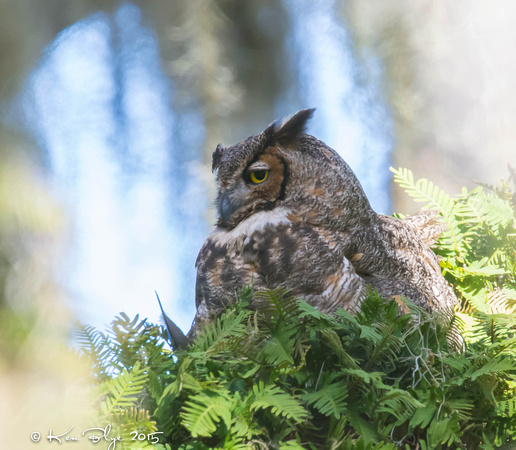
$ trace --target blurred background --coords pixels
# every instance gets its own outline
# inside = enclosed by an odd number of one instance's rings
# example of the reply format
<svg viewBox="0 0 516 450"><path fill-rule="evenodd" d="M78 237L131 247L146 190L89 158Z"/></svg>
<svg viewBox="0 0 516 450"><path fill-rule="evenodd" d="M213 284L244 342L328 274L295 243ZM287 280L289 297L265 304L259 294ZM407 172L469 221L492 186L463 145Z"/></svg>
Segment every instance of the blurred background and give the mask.
<svg viewBox="0 0 516 450"><path fill-rule="evenodd" d="M274 119L307 107L318 108L308 131L337 150L355 171L377 213L414 213L418 206L392 185L389 166L408 167L419 177L426 177L453 195L479 181L494 183L508 174L507 163L516 166L516 27L516 3L510 1L454 0L246 0L119 2L88 0L4 0L0 2L0 382L0 422L36 415L37 406L66 388L79 390L75 375L55 368L70 366L65 349L71 327L77 320L103 328L120 311L160 321L154 290L158 292L169 315L187 332L194 313L195 258L214 221L214 180L210 170L211 154L219 142L229 145L260 132ZM20 392L26 392L18 418L9 411L9 397L18 404ZM42 384L28 383L32 372L49 376Z"/></svg>

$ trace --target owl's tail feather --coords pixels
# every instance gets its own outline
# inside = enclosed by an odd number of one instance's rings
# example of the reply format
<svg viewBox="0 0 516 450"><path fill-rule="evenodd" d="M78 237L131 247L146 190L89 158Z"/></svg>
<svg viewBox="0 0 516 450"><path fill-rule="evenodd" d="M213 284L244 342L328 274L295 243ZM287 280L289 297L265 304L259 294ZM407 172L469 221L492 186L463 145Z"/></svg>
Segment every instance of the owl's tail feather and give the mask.
<svg viewBox="0 0 516 450"><path fill-rule="evenodd" d="M185 335L181 329L168 317L163 308L159 296L155 290L156 295L162 314L164 320L168 335L169 339L169 343L173 349L178 349L185 350L189 343L189 339Z"/></svg>

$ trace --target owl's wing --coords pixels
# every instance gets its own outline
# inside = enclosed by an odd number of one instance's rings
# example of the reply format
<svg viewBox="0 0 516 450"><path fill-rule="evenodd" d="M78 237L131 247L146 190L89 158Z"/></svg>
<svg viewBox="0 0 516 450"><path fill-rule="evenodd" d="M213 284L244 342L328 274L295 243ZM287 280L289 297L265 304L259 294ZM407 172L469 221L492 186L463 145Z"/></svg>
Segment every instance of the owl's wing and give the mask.
<svg viewBox="0 0 516 450"><path fill-rule="evenodd" d="M436 230L441 230L441 224L433 221L434 213L424 212L408 219L402 220L387 216L379 216L379 241L381 245L374 252L366 253L358 260L354 264L359 272L365 273L364 279L381 293L386 296L400 295L408 298L417 305L429 310L435 310L451 307L457 303L457 299L452 289L442 275L437 256L427 244L434 241ZM423 232L427 226L429 230L428 234Z"/></svg>
<svg viewBox="0 0 516 450"><path fill-rule="evenodd" d="M197 270L196 287L196 308L199 309L203 302L207 301L209 295L210 285L218 278L220 270L220 261L226 257L227 253L225 248L217 245L211 238L208 238L203 245L196 260L195 266Z"/></svg>
<svg viewBox="0 0 516 450"><path fill-rule="evenodd" d="M214 280L217 276L217 261L221 258L225 258L226 255L209 237L205 242L200 251L196 260L195 266L197 270L195 296L196 314L190 330L188 333L188 338L193 340L201 324L205 323L211 318L209 303L214 302L210 295Z"/></svg>
<svg viewBox="0 0 516 450"><path fill-rule="evenodd" d="M438 212L434 210L427 210L423 209L413 215L403 219L403 223L404 223L414 229L419 235L422 240L430 247L432 246L447 228L445 224L437 217Z"/></svg>

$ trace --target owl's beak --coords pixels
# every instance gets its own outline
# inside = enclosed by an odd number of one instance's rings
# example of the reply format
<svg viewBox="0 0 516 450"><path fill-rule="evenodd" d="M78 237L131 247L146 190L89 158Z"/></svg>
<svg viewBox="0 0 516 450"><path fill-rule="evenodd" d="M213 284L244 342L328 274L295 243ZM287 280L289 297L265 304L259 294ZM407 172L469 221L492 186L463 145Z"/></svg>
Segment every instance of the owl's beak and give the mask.
<svg viewBox="0 0 516 450"><path fill-rule="evenodd" d="M232 216L235 209L230 201L228 193L225 193L222 197L220 204L220 215L223 223L228 224Z"/></svg>
<svg viewBox="0 0 516 450"><path fill-rule="evenodd" d="M234 192L226 191L222 196L219 204L220 224L227 226L229 226L234 215L241 207L246 205L246 201L241 197Z"/></svg>

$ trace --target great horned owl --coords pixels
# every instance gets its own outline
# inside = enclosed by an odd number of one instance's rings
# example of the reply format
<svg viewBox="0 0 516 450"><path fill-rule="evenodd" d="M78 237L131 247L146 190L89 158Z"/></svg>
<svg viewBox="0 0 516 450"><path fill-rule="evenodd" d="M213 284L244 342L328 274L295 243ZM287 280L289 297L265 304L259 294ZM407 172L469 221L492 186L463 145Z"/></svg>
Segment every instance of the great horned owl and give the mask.
<svg viewBox="0 0 516 450"><path fill-rule="evenodd" d="M223 310L234 292L246 285L253 285L256 290L283 288L305 300L323 312L330 313L340 307L350 311L355 310L366 292L366 285L370 285L387 297L403 296L429 311L454 305L458 300L442 276L437 259L430 246L443 231L432 212L426 211L403 220L375 213L353 172L338 154L318 139L304 133L307 122L313 114L313 109L298 112L286 120L274 122L259 135L250 137L234 146L224 148L219 144L213 155L212 171L217 172L218 194L217 199L218 223L201 249L196 263L197 271L196 298L197 312L192 332L207 319Z"/></svg>

